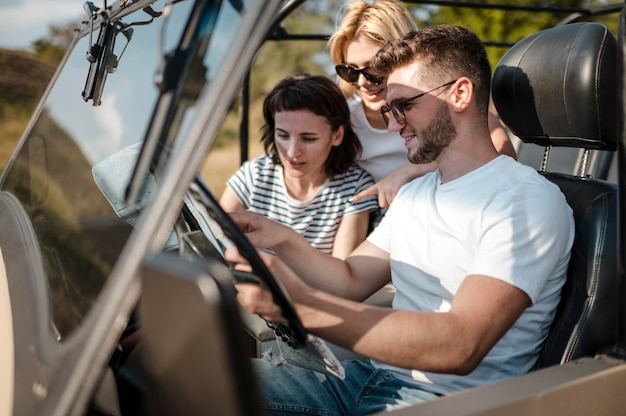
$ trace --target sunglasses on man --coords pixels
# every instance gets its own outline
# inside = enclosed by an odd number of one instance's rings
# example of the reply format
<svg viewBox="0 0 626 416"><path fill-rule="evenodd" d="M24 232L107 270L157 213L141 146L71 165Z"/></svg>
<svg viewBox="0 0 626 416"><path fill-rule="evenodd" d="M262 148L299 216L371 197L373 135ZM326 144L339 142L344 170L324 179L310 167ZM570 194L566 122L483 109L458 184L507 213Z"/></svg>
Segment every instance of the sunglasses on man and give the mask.
<svg viewBox="0 0 626 416"><path fill-rule="evenodd" d="M412 105L416 100L430 93L453 84L458 80L454 80L412 97L400 100L393 100L387 105L383 105L380 110L382 117L388 126L390 117L389 113L392 113L398 124L402 125L406 124L406 116L405 112L408 106Z"/></svg>

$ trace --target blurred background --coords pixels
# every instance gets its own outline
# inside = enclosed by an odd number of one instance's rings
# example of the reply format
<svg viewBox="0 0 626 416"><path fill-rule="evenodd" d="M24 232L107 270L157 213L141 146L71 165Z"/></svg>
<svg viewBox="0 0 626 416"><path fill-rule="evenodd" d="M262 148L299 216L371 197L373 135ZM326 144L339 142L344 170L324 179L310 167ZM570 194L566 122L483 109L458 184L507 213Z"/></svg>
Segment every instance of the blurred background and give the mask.
<svg viewBox="0 0 626 416"><path fill-rule="evenodd" d="M4 168L15 146L25 129L31 116L80 24L87 17L81 0L0 0L0 171ZM483 0L433 3L406 0L406 4L420 28L442 22L460 24L474 30L484 41L493 67L511 44L536 31L558 24L570 16L572 8L583 10L592 7L606 7L621 0ZM259 143L259 131L262 123L261 106L264 95L283 77L299 72L319 73L335 78L326 47L326 36L332 33L345 0L309 0L287 19L283 26L289 34L303 34L300 40L266 42L258 54L250 76L250 112L247 133L249 137L249 149L244 158L256 157L263 151ZM240 148L241 127L236 98L213 148L207 157L202 173L217 196L221 194L225 182L241 163ZM514 11L459 7L462 3L499 4L547 8L547 12L539 14L536 10ZM604 23L617 35L618 14L596 15L592 20ZM92 0L98 8L103 5L103 0Z"/></svg>
<svg viewBox="0 0 626 416"><path fill-rule="evenodd" d="M3 169L12 151L24 130L32 112L37 104L74 34L73 29L85 14L80 1L74 0L1 0L0 5L0 170Z"/></svg>

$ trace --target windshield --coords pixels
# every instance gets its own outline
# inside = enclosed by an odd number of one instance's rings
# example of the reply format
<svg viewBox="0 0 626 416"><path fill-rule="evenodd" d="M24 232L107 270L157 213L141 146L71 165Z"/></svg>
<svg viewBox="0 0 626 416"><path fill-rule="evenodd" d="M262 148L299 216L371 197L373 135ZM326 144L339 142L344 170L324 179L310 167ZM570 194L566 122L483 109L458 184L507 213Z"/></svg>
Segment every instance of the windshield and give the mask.
<svg viewBox="0 0 626 416"><path fill-rule="evenodd" d="M149 180L136 204L125 204L124 193L153 115L155 104L160 92L154 79L164 59L178 45L194 1L173 2L168 14L160 13L167 8L165 1L157 1L151 7L157 12L150 14L139 11L110 23L110 51L99 64L107 66L105 77L91 79L93 64L85 54L101 39L100 27L96 23L93 33L85 35L76 43L19 150L14 156L3 177L2 190L15 195L31 221L31 228L37 239L46 273L53 324L60 338L65 337L81 323L103 287L131 232L142 207L148 200L156 182L155 176L146 171ZM227 53L235 37L241 16L235 7L243 9L246 2L214 2L219 4L219 13L203 64L205 71L203 83L208 83ZM193 104L180 117L181 128L176 136L181 138L194 115Z"/></svg>

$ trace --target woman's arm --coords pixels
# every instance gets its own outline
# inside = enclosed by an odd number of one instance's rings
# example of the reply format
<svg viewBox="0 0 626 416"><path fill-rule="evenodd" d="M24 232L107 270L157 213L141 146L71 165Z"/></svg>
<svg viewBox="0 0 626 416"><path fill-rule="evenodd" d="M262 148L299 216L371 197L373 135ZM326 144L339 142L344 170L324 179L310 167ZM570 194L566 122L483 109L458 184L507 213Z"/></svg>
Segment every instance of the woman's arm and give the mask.
<svg viewBox="0 0 626 416"><path fill-rule="evenodd" d="M356 202L369 196L378 195L378 205L383 208L388 208L390 204L395 197L400 187L412 180L436 169L435 163L421 164L406 163L393 171L377 183L354 196L352 201Z"/></svg>
<svg viewBox="0 0 626 416"><path fill-rule="evenodd" d="M506 131L499 120L495 114L489 112L488 122L490 131L490 135L494 146L498 153L510 156L515 159L517 159L517 154L515 149Z"/></svg>
<svg viewBox="0 0 626 416"><path fill-rule="evenodd" d="M332 255L340 259L344 259L366 238L369 224L370 210L344 216L338 228L334 241Z"/></svg>
<svg viewBox="0 0 626 416"><path fill-rule="evenodd" d="M246 209L241 202L234 191L227 185L224 191L220 200L220 204L223 210L227 212L232 212L243 211Z"/></svg>
<svg viewBox="0 0 626 416"><path fill-rule="evenodd" d="M231 218L248 238L254 247L261 248L272 248L277 256L296 272L299 276L311 286L334 294L341 297L361 301L367 298L390 281L391 273L388 253L385 252L366 240L361 243L348 258L342 260L323 253L315 248L303 237L291 228L249 211L230 213ZM243 258L236 256L236 250L231 250L230 257L227 251L227 258L236 263L242 263Z"/></svg>

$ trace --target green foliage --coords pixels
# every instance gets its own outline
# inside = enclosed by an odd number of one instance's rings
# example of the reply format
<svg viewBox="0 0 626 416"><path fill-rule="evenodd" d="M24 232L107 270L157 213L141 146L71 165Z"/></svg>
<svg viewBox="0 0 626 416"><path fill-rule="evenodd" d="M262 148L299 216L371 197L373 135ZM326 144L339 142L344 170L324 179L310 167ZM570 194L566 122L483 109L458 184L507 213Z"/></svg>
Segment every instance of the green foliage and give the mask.
<svg viewBox="0 0 626 416"><path fill-rule="evenodd" d="M538 6L546 11L500 10L485 8L476 8L462 7L463 3L475 3L475 1L459 0L454 7L441 6L437 7L429 6L425 7L409 6L415 16L422 17L416 19L419 27L445 23L462 25L471 29L486 43L487 51L492 67L494 67L510 45L537 31L557 25L564 19L570 17L570 11L560 11L548 10L548 8L557 8L564 9L569 8L580 9L606 5L607 1L597 0L529 0L510 2L499 0L484 0L479 3L492 4L507 4L511 6ZM617 34L617 23L618 15L598 17L579 20L588 20L601 21Z"/></svg>
<svg viewBox="0 0 626 416"><path fill-rule="evenodd" d="M49 26L49 31L48 35L33 42L33 47L37 57L48 62L55 63L59 63L62 59L74 36L76 24L74 23L69 23L62 26L57 26L53 25Z"/></svg>
<svg viewBox="0 0 626 416"><path fill-rule="evenodd" d="M259 51L252 66L250 81L250 102L251 100L249 127L250 140L255 141L259 139L259 132L263 123L262 114L262 101L269 91L284 77L298 73L305 73L321 74L325 73L322 62L328 53L326 40L282 40L278 41L267 41ZM309 1L295 11L283 22L282 26L285 32L291 35L316 34L330 34L334 25L334 16L329 13L327 7L321 7L321 1ZM230 128L222 131L219 136L217 146L223 145L223 142L238 138ZM229 124L231 128L235 123L231 120ZM233 115L229 114L228 119L234 119Z"/></svg>
<svg viewBox="0 0 626 416"><path fill-rule="evenodd" d="M436 6L420 4L418 0L406 0L405 4L413 14L419 27L423 27L444 23L463 25L473 30L485 41L490 62L493 68L510 45L535 32L558 24L570 14L569 12L543 11L498 10L486 8L482 9L460 7L465 3L505 4L510 8L519 5L559 8L591 8L619 2L619 0L459 0L453 6ZM268 41L261 48L253 65L250 80L250 95L251 101L249 126L248 130L251 143L258 140L260 128L263 122L261 109L263 98L278 81L286 76L300 72L319 73L328 73L329 67L324 66L330 63L326 41L295 40L291 41ZM309 0L290 14L281 25L288 34L321 34L330 35L334 30L340 9L349 0ZM217 143L218 146L238 139L238 127L237 104L235 103ZM616 34L619 14L615 13L608 16L597 16L585 19L598 21L605 24Z"/></svg>
<svg viewBox="0 0 626 416"><path fill-rule="evenodd" d="M254 62L252 70L253 83L252 98L263 97L278 82L286 76L302 72L315 73L320 73L324 70L315 60L315 56L323 51L327 53L325 40L318 41L286 40L282 41L270 41L265 43ZM326 11L310 7L302 7L287 18L283 24L285 32L291 35L302 34L313 34L328 33L330 17ZM309 2L310 6L317 2Z"/></svg>

